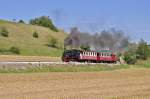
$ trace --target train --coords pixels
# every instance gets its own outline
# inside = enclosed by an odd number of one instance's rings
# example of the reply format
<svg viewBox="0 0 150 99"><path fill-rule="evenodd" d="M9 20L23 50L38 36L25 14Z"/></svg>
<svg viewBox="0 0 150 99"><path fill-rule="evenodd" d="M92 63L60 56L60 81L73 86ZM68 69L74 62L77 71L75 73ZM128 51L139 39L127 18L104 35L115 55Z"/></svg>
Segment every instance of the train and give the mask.
<svg viewBox="0 0 150 99"><path fill-rule="evenodd" d="M91 51L79 50L73 49L71 50L64 50L62 57L62 61L64 62L68 62L72 61L77 62L83 62L98 63L116 63L117 61L117 55L115 54L110 50L103 50L95 51Z"/></svg>

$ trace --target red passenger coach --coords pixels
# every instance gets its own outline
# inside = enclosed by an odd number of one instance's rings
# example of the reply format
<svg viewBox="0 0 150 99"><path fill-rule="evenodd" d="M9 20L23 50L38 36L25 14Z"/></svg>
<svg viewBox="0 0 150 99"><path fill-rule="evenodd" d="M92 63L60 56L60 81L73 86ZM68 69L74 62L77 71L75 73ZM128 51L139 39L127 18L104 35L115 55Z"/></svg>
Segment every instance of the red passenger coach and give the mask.
<svg viewBox="0 0 150 99"><path fill-rule="evenodd" d="M80 61L93 61L94 62L95 61L96 63L97 59L97 52L91 51L81 51L80 56Z"/></svg>
<svg viewBox="0 0 150 99"><path fill-rule="evenodd" d="M116 55L111 52L113 51L109 50L100 50L98 53L97 51L98 55L97 54L98 60L97 58L98 62L102 62L115 63L117 60Z"/></svg>
<svg viewBox="0 0 150 99"><path fill-rule="evenodd" d="M93 51L88 51L74 50L65 50L62 57L62 61L67 62L71 61L84 62L88 62L101 63L99 62L108 63L116 63L117 59L115 54L113 54L111 50L107 50Z"/></svg>

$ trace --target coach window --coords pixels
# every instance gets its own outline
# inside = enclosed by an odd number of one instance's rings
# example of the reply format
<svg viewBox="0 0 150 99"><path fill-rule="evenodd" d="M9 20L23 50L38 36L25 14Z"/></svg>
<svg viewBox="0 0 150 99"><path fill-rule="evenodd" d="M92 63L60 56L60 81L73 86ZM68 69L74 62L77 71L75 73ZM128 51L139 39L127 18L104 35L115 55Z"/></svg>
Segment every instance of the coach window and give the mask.
<svg viewBox="0 0 150 99"><path fill-rule="evenodd" d="M109 53L106 55L109 56Z"/></svg>

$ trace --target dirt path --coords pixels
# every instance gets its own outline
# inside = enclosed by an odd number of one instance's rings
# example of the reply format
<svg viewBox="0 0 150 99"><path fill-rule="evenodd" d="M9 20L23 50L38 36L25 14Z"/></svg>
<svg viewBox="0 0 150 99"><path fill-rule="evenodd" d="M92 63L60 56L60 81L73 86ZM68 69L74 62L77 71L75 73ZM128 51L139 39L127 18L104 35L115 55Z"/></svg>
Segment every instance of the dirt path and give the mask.
<svg viewBox="0 0 150 99"><path fill-rule="evenodd" d="M24 61L22 62L29 61L27 62L32 61L38 61L36 62L40 61L49 62L53 61L54 62L61 61L61 58L60 57L56 57L44 56L24 56L10 55L0 55L0 62L7 61L11 62L14 61Z"/></svg>
<svg viewBox="0 0 150 99"><path fill-rule="evenodd" d="M122 99L128 99L132 98L136 99L139 98L146 99L144 98L150 99L150 69L131 69L129 70L110 71L104 72L94 72L72 73L48 73L26 74L0 74L0 99L104 99L116 99L115 97Z"/></svg>

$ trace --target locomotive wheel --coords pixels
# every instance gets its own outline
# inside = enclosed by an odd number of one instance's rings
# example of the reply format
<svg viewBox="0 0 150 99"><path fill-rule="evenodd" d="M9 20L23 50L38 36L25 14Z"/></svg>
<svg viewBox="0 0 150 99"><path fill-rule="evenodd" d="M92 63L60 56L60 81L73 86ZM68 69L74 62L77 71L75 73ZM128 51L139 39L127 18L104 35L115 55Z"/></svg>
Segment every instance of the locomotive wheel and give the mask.
<svg viewBox="0 0 150 99"><path fill-rule="evenodd" d="M69 62L70 61L68 56L65 56L63 59L64 62Z"/></svg>

